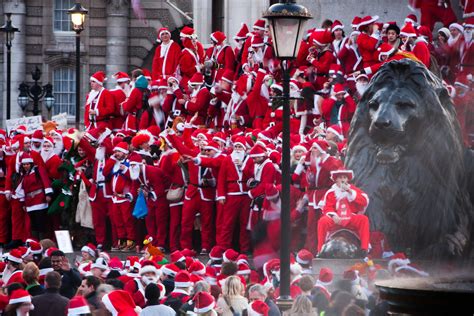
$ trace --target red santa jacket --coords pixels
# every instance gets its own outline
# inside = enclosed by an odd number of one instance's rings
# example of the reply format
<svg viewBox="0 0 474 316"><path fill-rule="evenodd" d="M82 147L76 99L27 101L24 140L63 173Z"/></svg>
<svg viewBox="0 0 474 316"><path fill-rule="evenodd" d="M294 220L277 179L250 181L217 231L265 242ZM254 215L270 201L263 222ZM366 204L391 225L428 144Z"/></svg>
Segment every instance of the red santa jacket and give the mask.
<svg viewBox="0 0 474 316"><path fill-rule="evenodd" d="M115 104L114 99L111 93L107 89L103 88L96 94L93 90L87 95L86 102L84 117L84 122L86 129L95 128L111 128L111 117L115 111ZM90 110L94 110L98 113L94 116L90 115ZM95 95L93 97L92 93Z"/></svg>
<svg viewBox="0 0 474 316"><path fill-rule="evenodd" d="M181 87L186 88L189 80L199 69L200 71L200 66L202 62L202 56L200 56L199 52L194 49L189 47L185 47L181 52L181 55L179 61L179 68L182 78L180 82Z"/></svg>
<svg viewBox="0 0 474 316"><path fill-rule="evenodd" d="M217 200L223 199L228 195L247 195L248 191L247 183L248 175L244 174L244 170L248 164L250 164L251 159L246 155L240 167L235 164L231 155L228 155L222 162L220 170L218 175L217 190Z"/></svg>
<svg viewBox="0 0 474 316"><path fill-rule="evenodd" d="M430 51L426 42L422 39L417 39L413 47L412 52L428 69L430 66L430 60L431 54L430 56Z"/></svg>
<svg viewBox="0 0 474 316"><path fill-rule="evenodd" d="M45 168L47 172L48 177L55 180L60 178L61 176L59 169L63 161L62 160L58 155L54 154L45 161Z"/></svg>
<svg viewBox="0 0 474 316"><path fill-rule="evenodd" d="M227 69L233 71L235 70L235 61L236 61L233 49L230 45L223 45L218 48L214 46L209 47L206 51L206 57L211 60L214 60L217 64L217 69Z"/></svg>
<svg viewBox="0 0 474 316"><path fill-rule="evenodd" d="M319 52L317 58L315 58L311 61L311 65L315 66L315 71L317 72L316 83L316 89L318 90L322 89L325 82L328 81L328 76L330 65L336 63L336 59L331 49L327 48L321 52Z"/></svg>
<svg viewBox="0 0 474 316"><path fill-rule="evenodd" d="M277 173L272 161L268 157L260 164L254 164L253 161L248 163L245 168L244 171L247 177L252 178L259 183L256 186L248 191L248 194L251 199L255 199L256 197L264 195L266 186L268 184L275 184Z"/></svg>
<svg viewBox="0 0 474 316"><path fill-rule="evenodd" d="M198 117L194 124L199 125L205 125L209 103L211 98L209 91L206 87L202 86L199 90L195 90L191 93L189 102L188 100L183 106L187 113L186 121L188 122L193 117L196 112L198 112Z"/></svg>
<svg viewBox="0 0 474 316"><path fill-rule="evenodd" d="M165 198L166 192L164 192L168 190L170 183L169 179L162 169L158 167L147 165L140 165L141 172L137 180L133 181L131 193L135 199L139 188L143 189L150 194L144 197L149 201L155 201L159 199Z"/></svg>
<svg viewBox="0 0 474 316"><path fill-rule="evenodd" d="M341 63L344 73L349 74L355 71L362 69L362 57L359 52L358 48L353 45L346 44L342 47L337 56L338 59Z"/></svg>
<svg viewBox="0 0 474 316"><path fill-rule="evenodd" d="M181 47L177 43L172 40L166 46L163 43L156 48L152 64L152 77L154 81L164 76L170 76L175 74L179 61L181 53Z"/></svg>
<svg viewBox="0 0 474 316"><path fill-rule="evenodd" d="M361 190L350 183L350 190L346 192L341 190L335 183L326 193L321 203L322 209L324 215L336 214L343 220L339 225L343 226L348 223L352 214L363 214L368 206L369 200L367 195Z"/></svg>
<svg viewBox="0 0 474 316"><path fill-rule="evenodd" d="M22 176L21 182L19 186L16 191L17 195L24 196L19 200L24 200L27 212L28 212L46 209L48 208L48 204L46 200L46 195L54 193L51 187L51 182L44 167L40 166L33 166L29 173Z"/></svg>
<svg viewBox="0 0 474 316"><path fill-rule="evenodd" d="M138 126L137 117L138 111L143 108L143 95L144 91L139 88L133 88L131 92L129 97L122 103L123 112L127 114L127 116L124 124L125 130L137 131Z"/></svg>
<svg viewBox="0 0 474 316"><path fill-rule="evenodd" d="M124 159L123 161L119 161L113 156L107 160L103 170L103 175L106 177L111 177L112 188L111 188L113 193L112 200L115 203L121 203L128 202L132 196L131 192L132 182L130 178L129 167L128 169L129 163L128 159ZM120 170L120 166L124 166L124 170Z"/></svg>
<svg viewBox="0 0 474 316"><path fill-rule="evenodd" d="M165 112L161 109L154 109L152 106L145 111L144 110L140 118L139 124L138 126L139 130L143 130L146 129L151 126L157 126L161 129L159 130L164 130L166 125L166 116Z"/></svg>
<svg viewBox="0 0 474 316"><path fill-rule="evenodd" d="M110 91L113 97L114 101L114 110L113 117L111 121L111 124L112 130L117 131L121 129L122 129L125 119L124 115L121 112L121 104L125 101L127 96L126 95L125 91L118 87L115 89Z"/></svg>
<svg viewBox="0 0 474 316"><path fill-rule="evenodd" d="M218 92L214 92L215 99L211 99L208 109L208 116L213 119L210 125L211 128L222 129L224 126L224 121L227 108L231 101L231 92L227 90L223 90Z"/></svg>
<svg viewBox="0 0 474 316"><path fill-rule="evenodd" d="M465 76L469 74L473 74L474 76L474 39L469 42L464 42L461 52L460 70L461 70L460 74L461 76ZM473 19L472 17L473 21L472 23L474 24L474 16Z"/></svg>
<svg viewBox="0 0 474 316"><path fill-rule="evenodd" d="M144 308L146 304L145 293L145 289L146 287L139 278L135 278L130 280L125 284L124 289L126 291L132 296L133 300L138 307Z"/></svg>
<svg viewBox="0 0 474 316"><path fill-rule="evenodd" d="M368 67L372 65L377 62L374 55L377 47L378 41L378 39L365 33L361 33L358 37L356 41L359 49L360 54L362 57L363 67Z"/></svg>
<svg viewBox="0 0 474 316"><path fill-rule="evenodd" d="M180 188L184 187L186 183L186 178L185 173L183 169L178 162L181 156L175 149L173 149L161 154L159 166L165 173L170 182L169 187L173 189ZM173 206L182 205L183 203L184 195L181 201L170 203L170 207Z"/></svg>
<svg viewBox="0 0 474 316"><path fill-rule="evenodd" d="M258 69L257 76L255 82L251 91L249 92L247 100L248 108L249 115L253 123L253 128L263 128L262 121L269 107L269 99L268 88L264 84L264 78L266 74L266 71L262 69ZM266 94L262 93L262 89L266 89Z"/></svg>
<svg viewBox="0 0 474 316"><path fill-rule="evenodd" d="M353 98L347 93L344 96L344 102L339 109L337 119L338 120L337 124L342 128L344 135L347 135L350 125L351 120L356 108L356 104ZM331 121L331 113L332 109L336 102L336 97L333 96L324 100L321 107L322 109L322 116L328 126L332 124Z"/></svg>
<svg viewBox="0 0 474 316"><path fill-rule="evenodd" d="M180 100L184 100L184 95L182 90L178 87L172 91L168 91L164 102L162 108L165 113L167 117L173 117L180 116L183 110L184 106L177 101Z"/></svg>
<svg viewBox="0 0 474 316"><path fill-rule="evenodd" d="M19 283L24 285L25 286L26 286L26 282L24 280L22 276L23 271L21 270L15 270L11 275L7 282L6 282L5 286L7 286L14 283Z"/></svg>

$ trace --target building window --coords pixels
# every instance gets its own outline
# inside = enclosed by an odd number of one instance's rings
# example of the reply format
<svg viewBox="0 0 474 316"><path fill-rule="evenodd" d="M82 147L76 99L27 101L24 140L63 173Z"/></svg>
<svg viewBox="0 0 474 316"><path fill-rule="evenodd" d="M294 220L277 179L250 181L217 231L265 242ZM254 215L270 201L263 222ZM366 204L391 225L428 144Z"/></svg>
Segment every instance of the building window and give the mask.
<svg viewBox="0 0 474 316"><path fill-rule="evenodd" d="M75 81L75 70L68 68L59 68L53 71L53 91L55 99L55 104L53 110L53 115L54 115L66 112L70 116L75 116Z"/></svg>
<svg viewBox="0 0 474 316"><path fill-rule="evenodd" d="M74 0L55 0L54 5L54 31L65 31L67 32L72 31L70 16L67 13L68 10L73 7L74 3L75 3Z"/></svg>

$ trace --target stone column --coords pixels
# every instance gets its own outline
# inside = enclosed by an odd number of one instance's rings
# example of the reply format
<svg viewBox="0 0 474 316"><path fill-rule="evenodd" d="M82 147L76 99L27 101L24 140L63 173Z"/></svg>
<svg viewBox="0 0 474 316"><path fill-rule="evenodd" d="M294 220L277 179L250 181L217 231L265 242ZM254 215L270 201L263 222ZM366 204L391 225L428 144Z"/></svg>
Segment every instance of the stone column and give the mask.
<svg viewBox="0 0 474 316"><path fill-rule="evenodd" d="M204 44L210 44L210 40L209 36L212 32L212 0L193 0L193 16L194 28L199 38L199 41Z"/></svg>
<svg viewBox="0 0 474 316"><path fill-rule="evenodd" d="M18 90L20 83L24 81L25 77L25 65L26 53L25 36L26 31L25 24L26 10L24 1L16 0L4 0L3 5L3 13L12 13L11 20L12 18L12 24L20 30L20 32L16 32L12 42L11 53L11 118L17 118L23 116L23 113L17 102L17 98L19 94L19 90ZM2 122L3 124L6 117L6 72L7 50L5 45L4 47L4 72L3 70L4 91L2 112Z"/></svg>
<svg viewBox="0 0 474 316"><path fill-rule="evenodd" d="M234 41L233 43L232 37L236 35L240 28L242 23L246 23L250 31L252 31L252 26L257 19L261 18L262 13L269 7L269 0L261 0L257 1L253 0L247 0L235 1L229 0L226 1L225 14L224 28L228 37L228 41L234 46Z"/></svg>
<svg viewBox="0 0 474 316"><path fill-rule="evenodd" d="M112 76L114 74L119 71L128 72L128 27L129 23L128 19L129 11L129 1L125 0L107 0L107 30L106 61L107 87L111 88L115 86L115 81Z"/></svg>

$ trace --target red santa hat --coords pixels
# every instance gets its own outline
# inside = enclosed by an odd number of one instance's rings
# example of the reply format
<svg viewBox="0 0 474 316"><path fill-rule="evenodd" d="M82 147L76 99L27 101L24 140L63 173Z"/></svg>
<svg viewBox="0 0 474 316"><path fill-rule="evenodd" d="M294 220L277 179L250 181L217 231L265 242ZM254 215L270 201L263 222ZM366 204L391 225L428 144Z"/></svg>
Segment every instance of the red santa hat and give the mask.
<svg viewBox="0 0 474 316"><path fill-rule="evenodd" d="M331 64L329 70L329 75L342 75L340 76L344 75L343 70L341 66L341 65L334 63L335 64Z"/></svg>
<svg viewBox="0 0 474 316"><path fill-rule="evenodd" d="M239 255L240 254L236 251L232 249L227 249L223 254L223 256L222 257L224 262L236 262Z"/></svg>
<svg viewBox="0 0 474 316"><path fill-rule="evenodd" d="M197 85L202 85L204 82L204 77L201 72L196 72L191 78L188 82L188 84Z"/></svg>
<svg viewBox="0 0 474 316"><path fill-rule="evenodd" d="M320 151L322 153L326 153L329 147L329 145L326 140L322 140L314 139L311 145L311 149L316 149Z"/></svg>
<svg viewBox="0 0 474 316"><path fill-rule="evenodd" d="M29 242L29 246L28 251L33 254L41 254L43 250L43 249L40 243L36 241L33 240Z"/></svg>
<svg viewBox="0 0 474 316"><path fill-rule="evenodd" d="M113 257L109 262L109 267L111 270L115 270L120 271L123 269L123 264L121 260L117 257Z"/></svg>
<svg viewBox="0 0 474 316"><path fill-rule="evenodd" d="M245 137L241 136L237 136L233 141L233 145L235 146L237 145L241 145L245 150L247 142L246 141Z"/></svg>
<svg viewBox="0 0 474 316"><path fill-rule="evenodd" d="M377 53L378 55L377 59L380 61L382 61L382 57L385 56L389 56L395 52L396 49L397 48L387 43L382 43L377 49L376 55Z"/></svg>
<svg viewBox="0 0 474 316"><path fill-rule="evenodd" d="M218 141L221 142L226 143L226 137L225 133L221 132L217 132L212 136L212 140L214 141Z"/></svg>
<svg viewBox="0 0 474 316"><path fill-rule="evenodd" d="M31 297L27 290L21 289L19 289L14 291L11 293L8 304L28 303L31 303Z"/></svg>
<svg viewBox="0 0 474 316"><path fill-rule="evenodd" d="M19 126L15 129L15 132L18 134L26 134L27 130L27 127L25 125L21 125Z"/></svg>
<svg viewBox="0 0 474 316"><path fill-rule="evenodd" d="M215 268L210 266L206 266L206 273L204 277L205 280L211 285L217 285L217 275L216 270Z"/></svg>
<svg viewBox="0 0 474 316"><path fill-rule="evenodd" d="M222 260L223 254L225 250L223 247L219 246L214 246L211 250L209 254L209 258L212 260Z"/></svg>
<svg viewBox="0 0 474 316"><path fill-rule="evenodd" d="M103 271L109 269L108 263L107 260L101 257L100 257L96 259L94 263L92 263L91 268L97 268Z"/></svg>
<svg viewBox="0 0 474 316"><path fill-rule="evenodd" d="M157 266L156 263L150 260L145 260L141 263L141 267L139 271L139 275L143 275L146 273L153 273L156 275L158 275L159 271Z"/></svg>
<svg viewBox="0 0 474 316"><path fill-rule="evenodd" d="M29 152L24 152L21 156L20 163L23 164L33 164L34 162L33 158L32 157Z"/></svg>
<svg viewBox="0 0 474 316"><path fill-rule="evenodd" d="M326 286L332 283L333 279L333 273L331 269L326 267L322 267L319 272L319 276L317 281L317 285L318 283L324 286Z"/></svg>
<svg viewBox="0 0 474 316"><path fill-rule="evenodd" d="M218 143L214 141L210 141L202 148L205 150L211 150L218 151L219 153L220 149Z"/></svg>
<svg viewBox="0 0 474 316"><path fill-rule="evenodd" d="M366 16L361 19L358 25L358 27L372 24L373 23L379 19L379 16L375 15L373 16L368 15L370 16Z"/></svg>
<svg viewBox="0 0 474 316"><path fill-rule="evenodd" d="M44 139L44 134L42 129L38 129L33 132L31 139L32 142L40 142L42 143Z"/></svg>
<svg viewBox="0 0 474 316"><path fill-rule="evenodd" d="M151 140L151 136L145 133L142 133L137 135L132 138L132 146L137 149L141 146L150 142Z"/></svg>
<svg viewBox="0 0 474 316"><path fill-rule="evenodd" d="M245 23L241 23L241 27L237 33L233 38L234 40L238 40L247 38L249 31L248 27Z"/></svg>
<svg viewBox="0 0 474 316"><path fill-rule="evenodd" d="M180 33L180 37L188 38L192 38L192 35L193 37L195 31L194 30L193 28L186 26L184 26Z"/></svg>
<svg viewBox="0 0 474 316"><path fill-rule="evenodd" d="M53 247L48 248L45 252L45 257L51 257L51 254L55 251L59 250L60 249Z"/></svg>
<svg viewBox="0 0 474 316"><path fill-rule="evenodd" d="M130 80L130 78L128 74L124 72L118 72L113 75L114 79L115 77L116 82L120 83L125 82L129 82Z"/></svg>
<svg viewBox="0 0 474 316"><path fill-rule="evenodd" d="M215 300L213 296L206 292L202 291L195 294L195 295L192 300L193 300L194 306L194 312L196 313L203 314L208 312L212 310L215 306Z"/></svg>
<svg viewBox="0 0 474 316"><path fill-rule="evenodd" d="M67 315L69 316L78 315L89 314L92 312L91 311L88 304L86 300L83 296L77 295L70 300L68 304L68 311Z"/></svg>
<svg viewBox="0 0 474 316"><path fill-rule="evenodd" d="M158 33L158 38L160 39L162 35L162 34L166 33L170 35L171 37L171 33L168 28L164 27L163 27L159 29L157 33Z"/></svg>
<svg viewBox="0 0 474 316"><path fill-rule="evenodd" d="M347 176L349 181L351 181L352 180L354 175L352 170L344 169L346 168L340 168L342 169L335 170L330 172L332 181L333 180L334 182L338 176L343 176L343 175Z"/></svg>
<svg viewBox="0 0 474 316"><path fill-rule="evenodd" d="M343 279L350 281L353 285L360 284L360 281L359 272L356 270L351 269L349 270L344 271L343 275Z"/></svg>
<svg viewBox="0 0 474 316"><path fill-rule="evenodd" d="M191 249L186 248L182 250L181 251L182 255L186 257L195 257L197 256L197 252L196 251Z"/></svg>
<svg viewBox="0 0 474 316"><path fill-rule="evenodd" d="M253 47L262 47L264 45L264 41L263 37L256 35L255 34L252 38L251 45Z"/></svg>
<svg viewBox="0 0 474 316"><path fill-rule="evenodd" d="M274 83L270 86L271 89L278 90L281 92L283 92L283 86L279 83L276 82Z"/></svg>
<svg viewBox="0 0 474 316"><path fill-rule="evenodd" d="M256 30L265 30L265 24L266 24L265 20L261 19L257 19L253 25L253 29Z"/></svg>
<svg viewBox="0 0 474 316"><path fill-rule="evenodd" d="M344 25L338 20L334 20L333 25L332 23L331 33L332 33L337 30L339 29L342 30L344 29Z"/></svg>
<svg viewBox="0 0 474 316"><path fill-rule="evenodd" d="M190 273L193 274L202 276L206 274L206 268L204 264L197 260L190 265L189 270Z"/></svg>
<svg viewBox="0 0 474 316"><path fill-rule="evenodd" d="M325 46L331 43L333 39L332 34L329 30L323 29L316 29L311 35L310 37L311 43L321 46Z"/></svg>
<svg viewBox="0 0 474 316"><path fill-rule="evenodd" d="M400 36L412 37L416 37L418 36L416 30L413 25L412 23L408 23L404 25L400 32Z"/></svg>
<svg viewBox="0 0 474 316"><path fill-rule="evenodd" d="M410 14L404 19L404 23L406 24L410 23L414 25L416 25L418 23L417 16L414 14Z"/></svg>
<svg viewBox="0 0 474 316"><path fill-rule="evenodd" d="M175 263L176 262L184 261L185 260L185 256L178 250L177 250L172 253L171 252L170 258L171 262Z"/></svg>
<svg viewBox="0 0 474 316"><path fill-rule="evenodd" d="M351 27L356 28L354 29L358 29L359 27L360 21L361 23L361 18L359 16L355 16L352 21L351 23Z"/></svg>
<svg viewBox="0 0 474 316"><path fill-rule="evenodd" d="M22 256L22 252L18 249L12 249L8 254L6 258L9 261L16 263L22 263L23 261Z"/></svg>
<svg viewBox="0 0 474 316"><path fill-rule="evenodd" d="M291 148L291 151L294 152L298 150L300 150L306 153L308 151L306 147L300 143L296 143L298 144L294 144Z"/></svg>
<svg viewBox="0 0 474 316"><path fill-rule="evenodd" d="M343 85L339 83L336 83L334 86L333 90L334 94L344 93L345 95L346 91L347 90L345 90Z"/></svg>
<svg viewBox="0 0 474 316"><path fill-rule="evenodd" d="M107 310L113 314L111 315L122 316L127 316L136 315L139 310L134 302L132 297L127 291L121 290L115 290L107 294L102 297L102 301Z"/></svg>
<svg viewBox="0 0 474 316"><path fill-rule="evenodd" d="M270 310L269 306L264 302L260 300L254 300L249 306L249 315L256 316L268 316L268 314Z"/></svg>
<svg viewBox="0 0 474 316"><path fill-rule="evenodd" d="M210 34L210 36L211 40L218 44L222 44L226 39L226 35L222 32L221 31L217 31Z"/></svg>
<svg viewBox="0 0 474 316"><path fill-rule="evenodd" d="M313 257L312 253L305 249L301 249L297 254L296 259L297 262L301 264L306 265L310 264L313 258Z"/></svg>
<svg viewBox="0 0 474 316"><path fill-rule="evenodd" d="M427 26L423 25L419 26L418 26L417 30L418 34L424 38L429 42L432 42L433 38L431 30Z"/></svg>
<svg viewBox="0 0 474 316"><path fill-rule="evenodd" d="M261 157L265 157L267 156L267 152L265 148L260 144L257 144L253 146L249 153L249 157L252 158Z"/></svg>
<svg viewBox="0 0 474 316"><path fill-rule="evenodd" d="M342 129L339 125L335 124L328 127L327 132L331 132L337 136L341 141L344 140L344 136L342 130Z"/></svg>
<svg viewBox="0 0 474 316"><path fill-rule="evenodd" d="M290 82L290 87L294 89L295 90L299 90L301 89L301 85L300 82L295 79L291 79Z"/></svg>
<svg viewBox="0 0 474 316"><path fill-rule="evenodd" d="M120 141L113 149L113 151L119 151L125 154L129 154L128 145L126 142Z"/></svg>
<svg viewBox="0 0 474 316"><path fill-rule="evenodd" d="M105 81L107 80L106 75L103 71L99 71L95 73L90 77L90 81L93 81L97 83L102 86L103 86L104 82Z"/></svg>
<svg viewBox="0 0 474 316"><path fill-rule="evenodd" d="M88 243L81 248L81 252L86 252L90 254L91 256L96 257L96 251L97 249L95 245L91 243Z"/></svg>
<svg viewBox="0 0 474 316"><path fill-rule="evenodd" d="M151 72L151 71L145 68L142 68L142 72L144 77L148 80L151 80L152 79Z"/></svg>
<svg viewBox="0 0 474 316"><path fill-rule="evenodd" d="M251 270L248 264L241 262L243 263L238 264L238 268L237 275L249 275L251 272Z"/></svg>
<svg viewBox="0 0 474 316"><path fill-rule="evenodd" d="M182 270L184 271L179 271L176 276L174 282L175 287L183 288L187 288L192 286L192 281L191 283L190 275L188 271Z"/></svg>
<svg viewBox="0 0 474 316"><path fill-rule="evenodd" d="M167 264L161 268L163 274L170 276L175 277L180 270L176 265L172 263L173 264Z"/></svg>
<svg viewBox="0 0 474 316"><path fill-rule="evenodd" d="M52 137L48 136L46 136L45 138L44 136L43 143L47 142L50 143L54 148L54 143L55 143Z"/></svg>

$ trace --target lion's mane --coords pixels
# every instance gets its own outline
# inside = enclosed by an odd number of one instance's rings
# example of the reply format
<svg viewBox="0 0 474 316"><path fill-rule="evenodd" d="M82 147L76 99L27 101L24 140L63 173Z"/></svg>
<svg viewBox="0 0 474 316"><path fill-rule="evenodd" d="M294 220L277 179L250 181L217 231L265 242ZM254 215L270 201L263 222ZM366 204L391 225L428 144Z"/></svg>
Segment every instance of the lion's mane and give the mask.
<svg viewBox="0 0 474 316"><path fill-rule="evenodd" d="M357 108L350 128L346 163L347 167L354 170L356 184L369 194L370 201L367 213L371 222L371 229L385 232L395 250L412 249L412 254L420 257L431 258L449 255L466 255L470 239L470 228L472 221L472 207L467 189L464 156L465 151L460 136L460 130L453 105L441 81L423 66L410 60L406 60L387 62L372 79ZM371 119L368 103L377 91L387 87L392 91L405 91L419 96L422 102L416 105L417 117L408 120L404 135L393 135L389 144L401 154L395 163L380 163L376 157L381 145L370 133Z"/></svg>

